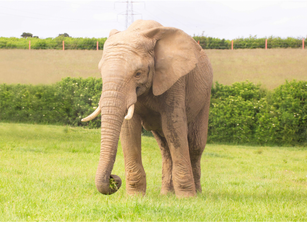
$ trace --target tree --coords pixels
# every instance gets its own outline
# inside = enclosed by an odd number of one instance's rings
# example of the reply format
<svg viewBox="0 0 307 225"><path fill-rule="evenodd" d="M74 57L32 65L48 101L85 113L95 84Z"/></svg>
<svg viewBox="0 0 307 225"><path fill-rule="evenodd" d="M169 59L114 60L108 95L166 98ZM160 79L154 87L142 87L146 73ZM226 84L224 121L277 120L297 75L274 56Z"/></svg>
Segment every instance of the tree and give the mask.
<svg viewBox="0 0 307 225"><path fill-rule="evenodd" d="M59 34L58 37L71 37L66 33L62 34Z"/></svg>
<svg viewBox="0 0 307 225"><path fill-rule="evenodd" d="M22 32L24 33L20 36L23 38L33 37L33 34L32 33Z"/></svg>

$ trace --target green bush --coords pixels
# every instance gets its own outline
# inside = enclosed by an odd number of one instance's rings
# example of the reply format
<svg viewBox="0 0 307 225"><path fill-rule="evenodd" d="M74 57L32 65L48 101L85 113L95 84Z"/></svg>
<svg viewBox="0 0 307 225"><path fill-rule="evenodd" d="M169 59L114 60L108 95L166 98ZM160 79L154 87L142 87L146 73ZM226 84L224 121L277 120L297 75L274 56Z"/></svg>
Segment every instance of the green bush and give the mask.
<svg viewBox="0 0 307 225"><path fill-rule="evenodd" d="M234 49L252 49L261 48L265 48L265 38L258 38L255 36L251 36L248 38L240 38L233 40L233 45Z"/></svg>
<svg viewBox="0 0 307 225"><path fill-rule="evenodd" d="M231 86L223 85L216 83L212 90L211 103L209 121L208 142L241 143L276 144L282 145L307 144L307 106L306 102L307 96L307 81L294 81L282 85L272 92L262 89L260 85L255 85L250 82L235 83Z"/></svg>
<svg viewBox="0 0 307 225"><path fill-rule="evenodd" d="M97 41L99 42L99 49L102 50L103 48L104 43L106 40L106 38L73 38L69 37L59 36L60 37L52 38L41 39L37 38L13 38L15 37L10 38L0 37L0 48L9 49L28 49L29 47L29 41L31 41L31 48L34 49L62 49L62 44L64 40L65 43L65 48L66 50L71 49L83 49L92 50L96 49Z"/></svg>
<svg viewBox="0 0 307 225"><path fill-rule="evenodd" d="M238 96L234 97L230 96L217 103L213 103L210 109L209 129L208 142L236 143L247 143L252 141L253 135L253 131L255 127L255 115L254 104L249 101L244 101L242 97Z"/></svg>
<svg viewBox="0 0 307 225"><path fill-rule="evenodd" d="M31 48L34 49L46 49L48 48L46 40L42 39L38 39L38 40L32 43L31 44Z"/></svg>
<svg viewBox="0 0 307 225"><path fill-rule="evenodd" d="M224 99L230 96L238 96L242 97L244 101L249 100L259 100L264 97L266 96L266 90L262 89L260 84L256 85L251 82L247 81L243 82L236 82L234 83L230 86L220 84L216 82L214 87L212 87L211 92L211 102L217 100Z"/></svg>
<svg viewBox="0 0 307 225"><path fill-rule="evenodd" d="M99 117L89 122L81 124L81 118L93 112L93 108L97 107L100 98L102 87L101 79L87 78L88 79L76 78L66 78L59 82L53 85L12 85L0 84L0 121L24 122L50 124L65 124L74 126L87 125L90 127L100 127Z"/></svg>
<svg viewBox="0 0 307 225"><path fill-rule="evenodd" d="M275 90L264 106L260 111L258 121L259 126L257 127L255 135L266 142L273 142L289 145L296 143L307 143L307 81L296 81L294 80L278 87Z"/></svg>
<svg viewBox="0 0 307 225"><path fill-rule="evenodd" d="M13 41L7 41L6 44L6 48L10 49L14 49L18 47L17 46L15 42Z"/></svg>
<svg viewBox="0 0 307 225"><path fill-rule="evenodd" d="M285 84L270 92L248 81L234 84L230 86L224 85L217 83L212 87L209 118L208 139L208 143L223 143L273 145L307 145L307 81L294 81L284 83ZM61 124L75 126L87 126L92 128L96 128L100 127L100 118L99 116L93 120L85 123L81 123L81 119L94 111L98 105L99 100L101 95L102 85L101 79L89 78L85 79L79 78L66 78L61 81L52 85L12 85L0 84L0 121L6 121L32 123L53 124Z"/></svg>
<svg viewBox="0 0 307 225"><path fill-rule="evenodd" d="M55 38L38 39L40 38L18 38L12 37L10 38L0 37L0 48L13 49L13 48L22 49L27 49L29 46L29 39L33 49L62 49L62 45L63 39L65 42L65 49L83 49L92 50L96 49L96 44L98 40L99 44L99 49L103 49L103 45L107 38L75 38L69 37L59 36ZM231 49L231 40L228 40L210 37L200 36L194 36L195 41L199 41L199 42L203 49ZM272 37L267 38L268 42L268 48L302 48L302 38L293 38L289 37L285 39L280 38L271 36ZM258 38L255 36L251 36L247 38L238 38L233 40L233 45L234 49L246 49L265 48L265 38ZM305 45L307 45L307 38L305 41Z"/></svg>
<svg viewBox="0 0 307 225"><path fill-rule="evenodd" d="M300 38L293 38L289 37L285 39L283 39L279 37L275 37L271 36L271 37L267 38L267 46L269 48L302 48L302 39ZM194 36L195 41L199 41L199 43L202 47L204 49L230 49L231 47L231 40L228 40L216 38L199 36ZM266 38L257 38L257 36L251 36L247 38L238 38L233 40L233 48L236 49L248 49L265 48L265 40ZM305 46L307 42L307 40L306 39L305 42Z"/></svg>
<svg viewBox="0 0 307 225"><path fill-rule="evenodd" d="M267 92L259 85L255 85L252 83L247 81L240 83L235 83L231 86L221 85L217 81L211 92L211 102L209 120L208 142L240 143L247 143L254 142L254 132L256 128L256 116L259 112L259 108Z"/></svg>
<svg viewBox="0 0 307 225"><path fill-rule="evenodd" d="M202 37L196 36L194 37L193 37L195 41L199 42L199 43L203 49L230 49L231 45L231 41L223 39L208 37L200 36Z"/></svg>

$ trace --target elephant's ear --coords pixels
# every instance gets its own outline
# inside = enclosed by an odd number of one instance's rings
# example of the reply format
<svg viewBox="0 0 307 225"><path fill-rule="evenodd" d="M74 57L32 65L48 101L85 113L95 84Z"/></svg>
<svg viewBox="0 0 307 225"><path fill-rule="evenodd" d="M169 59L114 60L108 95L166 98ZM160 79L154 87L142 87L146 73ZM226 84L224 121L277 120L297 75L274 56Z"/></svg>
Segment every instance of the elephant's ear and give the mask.
<svg viewBox="0 0 307 225"><path fill-rule="evenodd" d="M170 88L181 77L187 74L194 69L198 61L198 58L202 49L194 40L194 39L187 34L181 30L175 28L165 27L159 27L142 32L145 37L154 39L156 42L154 49L155 59L155 74L153 78L153 94L157 96L162 94Z"/></svg>

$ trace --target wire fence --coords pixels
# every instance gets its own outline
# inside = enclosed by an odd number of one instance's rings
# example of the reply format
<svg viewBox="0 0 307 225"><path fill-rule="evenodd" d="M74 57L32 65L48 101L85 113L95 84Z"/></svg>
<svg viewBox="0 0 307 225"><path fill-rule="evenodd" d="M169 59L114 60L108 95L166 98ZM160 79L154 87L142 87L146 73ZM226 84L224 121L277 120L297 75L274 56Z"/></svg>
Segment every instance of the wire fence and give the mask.
<svg viewBox="0 0 307 225"><path fill-rule="evenodd" d="M302 38L303 39L297 38L288 38L284 39L280 38L250 38L230 40L221 39L208 37L194 37L195 40L200 44L203 49L255 49L260 48L264 49L281 48L300 48L304 49L307 43L306 39Z"/></svg>
<svg viewBox="0 0 307 225"><path fill-rule="evenodd" d="M63 50L76 49L80 50L84 49L91 50L102 50L105 42L107 38L82 38L62 37L42 39L36 38L8 38L0 37L0 49L45 49L59 49ZM204 49L255 49L290 48L299 48L304 49L307 42L305 38L287 38L283 39L278 37L262 38L251 37L249 38L240 38L232 40L228 40L216 38L200 36L193 36L194 40Z"/></svg>

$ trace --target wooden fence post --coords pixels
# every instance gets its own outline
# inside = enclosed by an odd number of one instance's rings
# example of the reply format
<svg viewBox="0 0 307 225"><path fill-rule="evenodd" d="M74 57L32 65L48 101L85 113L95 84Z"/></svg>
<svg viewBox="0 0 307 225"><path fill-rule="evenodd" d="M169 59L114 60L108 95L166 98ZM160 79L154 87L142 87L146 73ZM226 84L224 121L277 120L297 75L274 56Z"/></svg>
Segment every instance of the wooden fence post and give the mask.
<svg viewBox="0 0 307 225"><path fill-rule="evenodd" d="M31 40L29 40L29 50L31 50Z"/></svg>
<svg viewBox="0 0 307 225"><path fill-rule="evenodd" d="M265 49L267 49L267 38L265 41Z"/></svg>
<svg viewBox="0 0 307 225"><path fill-rule="evenodd" d="M97 40L96 48L97 52L99 49L99 44Z"/></svg>
<svg viewBox="0 0 307 225"><path fill-rule="evenodd" d="M231 50L233 50L233 39L231 42Z"/></svg>
<svg viewBox="0 0 307 225"><path fill-rule="evenodd" d="M303 37L302 42L302 48L304 51L304 41L305 41Z"/></svg>
<svg viewBox="0 0 307 225"><path fill-rule="evenodd" d="M63 50L64 52L65 48L64 39L62 43Z"/></svg>

